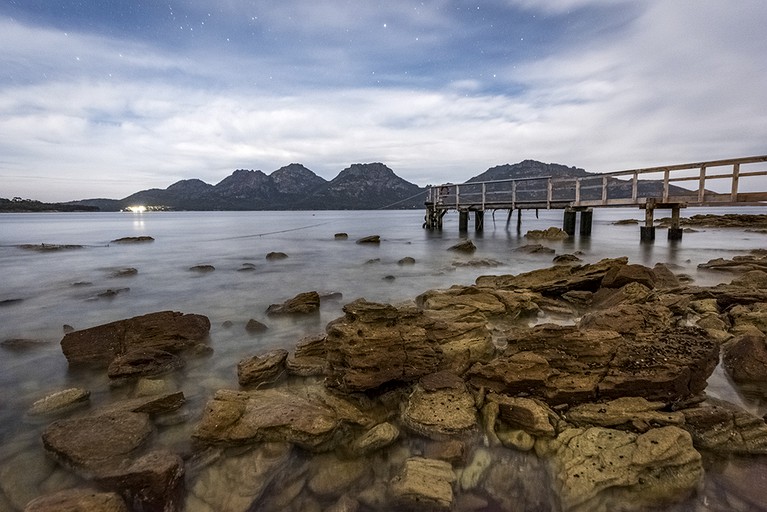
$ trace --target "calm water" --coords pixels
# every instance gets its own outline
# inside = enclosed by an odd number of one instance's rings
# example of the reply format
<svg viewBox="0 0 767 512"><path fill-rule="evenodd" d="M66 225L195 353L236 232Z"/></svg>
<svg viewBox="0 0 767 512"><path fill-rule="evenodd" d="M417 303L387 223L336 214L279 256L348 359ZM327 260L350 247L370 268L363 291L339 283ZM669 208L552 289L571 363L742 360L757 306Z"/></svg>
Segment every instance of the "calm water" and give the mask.
<svg viewBox="0 0 767 512"><path fill-rule="evenodd" d="M467 233L479 249L471 258L446 249L460 240L456 214L448 215L442 233L422 230L423 211L341 212L194 212L66 214L0 214L0 301L9 301L0 306L0 340L23 338L39 341L40 345L26 351L0 349L0 462L24 449L39 449L39 426L19 421L30 404L48 393L78 384L92 389L94 402L110 400L115 394L103 377L80 377L70 374L59 345L65 323L79 329L154 311L173 310L207 315L212 322L211 343L216 355L190 371L211 380L203 390L189 391L179 384L192 402L204 403L217 387L237 387L235 364L241 359L273 347L291 348L302 336L323 332L326 323L342 314L341 305L361 296L373 301L396 302L411 299L427 289L472 283L478 275L518 273L551 265L551 255L523 255L512 250L530 242L516 232L516 216L507 229L505 211L486 217L485 233ZM671 263L675 272L688 274L699 284L707 285L730 280L732 276L698 270L696 265L717 257L729 257L766 246L767 235L737 230L707 229L697 233L685 233L681 243L668 243L665 231L659 228L655 244L639 244L639 226L614 226L614 220L644 217L640 209L595 210L592 237L545 243L561 254L581 251L587 263L606 257L628 256L631 262L651 266L657 262ZM343 293L343 299L323 303L320 316L307 320L268 319L264 312L268 306L309 290ZM522 231L562 225L562 211L523 212ZM761 405L742 401L719 371L710 380L710 391L762 414ZM82 244L84 249L44 253L19 249L18 244ZM252 338L243 327L251 317L269 325L268 333ZM116 238L141 235L155 237L152 243L130 245L109 243ZM501 264L493 268L463 267L456 265L474 258L497 260ZM355 239L374 234L382 236L381 246L357 245ZM139 272L131 277L112 277L115 270L132 266ZM273 250L287 253L288 259L271 262L264 257ZM193 265L213 265L216 271L200 274L189 270ZM108 290L126 289L109 299L98 295ZM401 257L414 257L416 265L397 265ZM348 232L349 240L334 240L337 232ZM761 209L739 208L740 213L763 213ZM227 320L234 324L228 329L221 325ZM733 213L735 209L721 209L718 213ZM691 208L682 215L697 213Z"/></svg>

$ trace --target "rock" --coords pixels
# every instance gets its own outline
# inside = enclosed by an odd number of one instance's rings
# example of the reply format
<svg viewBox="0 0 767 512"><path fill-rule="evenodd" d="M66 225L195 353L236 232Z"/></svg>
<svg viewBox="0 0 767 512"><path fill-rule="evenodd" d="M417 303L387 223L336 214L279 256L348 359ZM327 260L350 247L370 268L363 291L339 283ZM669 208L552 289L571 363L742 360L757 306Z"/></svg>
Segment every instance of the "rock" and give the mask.
<svg viewBox="0 0 767 512"><path fill-rule="evenodd" d="M544 246L540 244L528 244L514 249L514 252L520 252L530 254L553 254L556 252L554 249Z"/></svg>
<svg viewBox="0 0 767 512"><path fill-rule="evenodd" d="M421 435L437 440L452 436L465 434L476 429L476 408L474 398L468 391L462 379L447 372L424 377L411 394L402 414L402 420L404 425L411 430Z"/></svg>
<svg viewBox="0 0 767 512"><path fill-rule="evenodd" d="M346 233L340 232L342 233L337 233L334 235L334 239L337 240L344 240L348 239L348 234Z"/></svg>
<svg viewBox="0 0 767 512"><path fill-rule="evenodd" d="M141 457L130 464L98 476L95 480L101 488L120 493L127 503L131 504L133 509L148 512L178 512L183 510L183 495L184 465L182 459L177 455L165 450L151 452Z"/></svg>
<svg viewBox="0 0 767 512"><path fill-rule="evenodd" d="M135 413L116 413L97 416L60 420L47 427L42 436L43 444L47 453L64 465L73 468L76 472L87 475L100 474L114 468L146 442L153 430L148 415Z"/></svg>
<svg viewBox="0 0 767 512"><path fill-rule="evenodd" d="M567 511L656 510L685 499L693 493L701 483L703 475L702 458L693 447L691 436L685 431L673 425L649 430L646 434L640 434L596 427L585 429L567 429L555 439L536 443L539 455L552 457L552 479L560 500L562 510Z"/></svg>
<svg viewBox="0 0 767 512"><path fill-rule="evenodd" d="M513 289L525 289L551 296L559 296L573 290L594 292L598 289L604 276L614 267L627 264L628 259L624 258L605 259L593 264L574 266L557 265L552 267L536 270L516 275L490 276L480 276L476 281L477 286L508 290Z"/></svg>
<svg viewBox="0 0 767 512"><path fill-rule="evenodd" d="M16 352L24 352L37 349L49 345L49 342L44 340L24 338L12 338L8 339L3 339L0 345L3 349Z"/></svg>
<svg viewBox="0 0 767 512"><path fill-rule="evenodd" d="M492 462L485 475L480 490L484 490L486 494L498 503L498 510L509 511L552 511L560 509L553 506L552 491L546 475L546 466L548 461L540 460L533 454L510 450L499 450L494 456Z"/></svg>
<svg viewBox="0 0 767 512"><path fill-rule="evenodd" d="M326 357L327 353L325 343L326 337L323 335L309 336L302 339L297 343L293 356L289 355L286 361L286 365L288 372L294 375L305 376L320 375L324 374L328 365Z"/></svg>
<svg viewBox="0 0 767 512"><path fill-rule="evenodd" d="M428 339L426 330L423 326L423 314L413 308L399 310L391 305L374 303L359 299L344 306L345 316L330 322L327 327L326 349L329 375L327 384L348 391L358 391L371 390L389 382L411 382L438 369L442 361L442 351L437 343Z"/></svg>
<svg viewBox="0 0 767 512"><path fill-rule="evenodd" d="M273 482L281 482L291 457L292 450L290 445L285 443L263 443L252 448L222 457L206 467L194 478L190 478L190 495L187 501L186 510L201 512L245 512L258 509L256 504Z"/></svg>
<svg viewBox="0 0 767 512"><path fill-rule="evenodd" d="M666 289L677 288L681 284L678 277L665 265L661 263L657 263L653 268L654 281L656 289Z"/></svg>
<svg viewBox="0 0 767 512"><path fill-rule="evenodd" d="M671 326L673 315L669 309L659 304L622 304L589 313L583 316L578 324L581 329L590 329L616 331L622 334L629 334L641 332L652 332L667 329Z"/></svg>
<svg viewBox="0 0 767 512"><path fill-rule="evenodd" d="M63 352L70 364L93 364L106 367L114 358L135 349L156 349L175 353L190 347L207 339L210 323L207 317L201 315L187 314L177 312L165 311L139 316L69 333L65 335L61 342Z"/></svg>
<svg viewBox="0 0 767 512"><path fill-rule="evenodd" d="M42 484L50 479L57 466L55 462L46 457L42 450L31 450L29 446L26 450L10 456L6 455L0 467L0 506L2 511L13 511L23 509L27 503L46 491L42 488ZM13 442L3 444L4 452L8 453L7 449L13 447Z"/></svg>
<svg viewBox="0 0 767 512"><path fill-rule="evenodd" d="M732 285L742 287L759 289L763 289L767 288L767 273L763 270L751 270L735 278L731 282Z"/></svg>
<svg viewBox="0 0 767 512"><path fill-rule="evenodd" d="M419 511L424 510L445 511L450 510L453 503L453 497L452 484L455 480L455 475L449 463L442 461L414 457L406 460L403 468L390 484L389 491L392 499L396 505L405 509Z"/></svg>
<svg viewBox="0 0 767 512"><path fill-rule="evenodd" d="M326 508L324 512L356 512L359 510L360 504L358 501L352 498L347 495L343 495L340 499L330 506L331 507Z"/></svg>
<svg viewBox="0 0 767 512"><path fill-rule="evenodd" d="M283 252L270 252L266 255L265 259L269 261L277 261L282 260L288 258L287 254Z"/></svg>
<svg viewBox="0 0 767 512"><path fill-rule="evenodd" d="M407 257L403 258L398 261L398 265L412 265L416 263L415 259L411 257Z"/></svg>
<svg viewBox="0 0 767 512"><path fill-rule="evenodd" d="M578 263L582 261L579 257L573 254L562 254L554 257L552 261L555 264L573 264Z"/></svg>
<svg viewBox="0 0 767 512"><path fill-rule="evenodd" d="M530 329L524 329L512 334L506 339L507 347L504 354L487 363L475 363L465 376L473 386L511 395L525 393L551 404L588 402L600 397L606 399L627 396L640 396L650 400L669 402L701 392L718 361L719 345L695 328L680 328L625 337L614 331L602 331L549 324L542 324Z"/></svg>
<svg viewBox="0 0 767 512"><path fill-rule="evenodd" d="M215 267L213 265L207 264L202 264L200 265L196 265L189 268L189 270L194 272L201 273L207 273L215 271Z"/></svg>
<svg viewBox="0 0 767 512"><path fill-rule="evenodd" d="M254 319L249 319L245 327L245 328L248 333L255 334L266 332L268 328L265 324Z"/></svg>
<svg viewBox="0 0 767 512"><path fill-rule="evenodd" d="M114 289L110 288L104 291L97 294L93 299L88 299L90 300L102 298L106 298L110 299L120 294L126 293L130 291L130 288L127 287L123 288L118 288Z"/></svg>
<svg viewBox="0 0 767 512"><path fill-rule="evenodd" d="M400 431L394 424L387 422L377 425L355 440L352 446L352 452L361 456L368 454L390 445L399 437Z"/></svg>
<svg viewBox="0 0 767 512"><path fill-rule="evenodd" d="M33 403L27 414L33 416L56 414L68 411L75 407L85 405L88 401L90 396L90 392L82 388L71 388L59 391L51 394Z"/></svg>
<svg viewBox="0 0 767 512"><path fill-rule="evenodd" d="M500 429L496 434L501 443L507 448L514 449L520 451L531 451L535 443L535 438L530 434L524 430L518 429L513 429L509 430L505 429Z"/></svg>
<svg viewBox="0 0 767 512"><path fill-rule="evenodd" d="M75 250L84 248L82 245L68 244L50 244L45 243L41 244L25 244L17 245L16 247L21 249L39 252L53 252L69 250Z"/></svg>
<svg viewBox="0 0 767 512"><path fill-rule="evenodd" d="M155 376L172 372L185 366L184 360L179 356L163 350L148 348L146 349L135 349L114 358L109 364L107 372L108 376L113 379L130 377L149 376Z"/></svg>
<svg viewBox="0 0 767 512"><path fill-rule="evenodd" d="M767 502L767 465L763 458L728 458L724 468L717 475L717 480L719 484L718 492L730 497L736 496L745 503L737 509L744 510L763 511Z"/></svg>
<svg viewBox="0 0 767 512"><path fill-rule="evenodd" d="M367 236L359 239L355 242L358 244L380 244L381 240L379 235L370 235L372 236Z"/></svg>
<svg viewBox="0 0 767 512"><path fill-rule="evenodd" d="M600 286L607 288L620 288L630 283L636 282L641 284L650 289L654 289L656 277L653 269L635 264L628 264L617 266L610 269L604 277Z"/></svg>
<svg viewBox="0 0 767 512"><path fill-rule="evenodd" d="M334 454L321 454L313 457L309 464L309 472L307 484L308 488L316 495L324 497L334 497L342 495L344 491L354 487L356 483L371 473L371 466L365 459L359 458L345 460L339 458Z"/></svg>
<svg viewBox="0 0 767 512"><path fill-rule="evenodd" d="M468 448L466 440L452 438L442 441L433 441L427 444L424 450L424 457L431 459L436 459L448 462L453 466L463 466L467 463Z"/></svg>
<svg viewBox="0 0 767 512"><path fill-rule="evenodd" d="M562 299L578 307L582 308L587 307L591 304L593 299L594 293L589 291L584 291L572 290L561 295Z"/></svg>
<svg viewBox="0 0 767 512"><path fill-rule="evenodd" d="M115 278L131 277L138 274L138 269L131 267L126 267L124 268L115 269L111 272L110 277Z"/></svg>
<svg viewBox="0 0 767 512"><path fill-rule="evenodd" d="M468 261L455 261L451 263L452 266L457 267L471 267L475 268L482 267L496 267L502 265L503 263L499 261L487 258L481 259L476 258Z"/></svg>
<svg viewBox="0 0 767 512"><path fill-rule="evenodd" d="M127 244L140 243L154 242L154 238L150 236L130 236L128 237L124 237L113 240L109 243Z"/></svg>
<svg viewBox="0 0 767 512"><path fill-rule="evenodd" d="M729 376L737 383L767 383L767 338L762 332L752 331L741 335L724 344L722 348L722 359L723 365Z"/></svg>
<svg viewBox="0 0 767 512"><path fill-rule="evenodd" d="M563 240L569 237L567 233L561 229L556 227L550 227L544 230L531 230L527 232L524 236L531 239Z"/></svg>
<svg viewBox="0 0 767 512"><path fill-rule="evenodd" d="M111 414L131 412L136 413L144 413L153 416L165 414L178 410L185 402L185 398L182 391L166 393L152 395L117 401L106 405L98 409L98 414Z"/></svg>
<svg viewBox="0 0 767 512"><path fill-rule="evenodd" d="M492 455L490 451L484 448L479 448L475 450L470 462L463 467L459 475L458 481L460 485L460 489L464 491L476 489L487 471L492 464Z"/></svg>
<svg viewBox="0 0 767 512"><path fill-rule="evenodd" d="M614 225L636 225L640 222L636 219L622 219L611 223Z"/></svg>
<svg viewBox="0 0 767 512"><path fill-rule="evenodd" d="M473 253L477 248L475 244L470 240L462 240L462 241L448 248L448 250L459 252L468 253Z"/></svg>
<svg viewBox="0 0 767 512"><path fill-rule="evenodd" d="M89 489L83 489L75 488L61 491L34 499L25 508L23 512L130 512L122 498L116 493L99 492Z"/></svg>
<svg viewBox="0 0 767 512"><path fill-rule="evenodd" d="M545 404L537 400L521 397L513 397L495 394L490 394L485 399L499 404L499 418L507 425L513 429L519 429L536 437L545 436L553 437L555 433L556 414Z"/></svg>
<svg viewBox="0 0 767 512"><path fill-rule="evenodd" d="M757 270L762 271L767 270L767 257L760 255L747 255L745 256L737 256L729 260L722 258L716 258L704 263L699 264L697 268L720 271L735 272L741 272L743 273Z"/></svg>
<svg viewBox="0 0 767 512"><path fill-rule="evenodd" d="M301 293L281 304L273 304L268 307L266 311L267 315L283 315L308 314L318 312L320 307L320 299L319 294L315 291Z"/></svg>
<svg viewBox="0 0 767 512"><path fill-rule="evenodd" d="M686 421L683 427L691 434L696 447L702 450L726 454L762 455L767 454L767 425L763 419L753 415L731 403L709 397L706 401L698 406L682 410Z"/></svg>
<svg viewBox="0 0 767 512"><path fill-rule="evenodd" d="M275 383L282 377L284 377L286 371L285 364L288 354L287 350L281 349L276 349L258 356L254 356L240 361L237 366L238 383L242 386L250 386Z"/></svg>
<svg viewBox="0 0 767 512"><path fill-rule="evenodd" d="M672 412L662 411L667 405L662 402L650 402L640 397L624 397L603 403L590 403L578 405L567 411L566 419L575 425L581 427L595 426L616 428L638 432L645 432L652 428L671 425L682 426L686 420L682 412Z"/></svg>
<svg viewBox="0 0 767 512"><path fill-rule="evenodd" d="M214 444L237 445L261 442L288 442L309 450L323 451L333 447L342 433L342 426L351 422L332 407L315 398L307 397L288 390L276 389L266 389L248 392L239 392L227 390L219 390L207 405L201 420L194 430L193 437L204 442Z"/></svg>
<svg viewBox="0 0 767 512"><path fill-rule="evenodd" d="M591 304L593 308L606 309L612 308L622 304L642 304L651 300L652 296L652 290L639 282L631 282L618 289L603 287L593 294Z"/></svg>

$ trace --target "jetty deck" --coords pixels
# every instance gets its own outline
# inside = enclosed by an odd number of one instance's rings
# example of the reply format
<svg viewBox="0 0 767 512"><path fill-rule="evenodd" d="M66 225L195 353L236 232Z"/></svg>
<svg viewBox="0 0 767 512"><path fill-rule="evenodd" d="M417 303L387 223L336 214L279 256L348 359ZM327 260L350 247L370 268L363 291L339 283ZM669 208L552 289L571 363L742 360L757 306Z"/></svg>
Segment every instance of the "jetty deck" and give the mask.
<svg viewBox="0 0 767 512"><path fill-rule="evenodd" d="M564 209L563 229L571 236L575 234L576 215L580 214L580 235L590 236L593 209L605 207L633 207L645 210L645 225L640 227L640 240L649 241L655 239L654 213L655 209L670 209L672 220L668 239L682 239L682 230L679 225L679 210L688 206L705 207L767 205L767 170L763 164L767 161L767 155L756 156L617 171L578 177L540 177L471 182L459 184L448 183L429 187L427 194L424 228L442 229L444 216L452 210L459 213L459 231L468 230L469 213L474 213L476 231L483 231L485 211L508 210L508 224L515 209L518 213L518 230L521 222L521 211L527 209Z"/></svg>

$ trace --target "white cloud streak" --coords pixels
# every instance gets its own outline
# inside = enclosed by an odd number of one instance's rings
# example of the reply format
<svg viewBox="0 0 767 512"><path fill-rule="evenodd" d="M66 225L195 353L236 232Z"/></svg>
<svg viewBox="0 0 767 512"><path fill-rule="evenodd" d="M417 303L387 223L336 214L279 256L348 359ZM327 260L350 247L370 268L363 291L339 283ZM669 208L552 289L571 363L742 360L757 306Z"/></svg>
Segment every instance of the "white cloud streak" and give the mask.
<svg viewBox="0 0 767 512"><path fill-rule="evenodd" d="M122 197L145 187L166 187L178 179L197 177L214 184L238 168L259 168L268 173L291 162L300 162L329 180L350 163L382 161L406 179L421 184L464 180L494 165L530 158L601 171L766 153L767 100L762 89L767 80L767 40L760 36L767 7L753 0L730 4L708 1L644 2L645 11L624 29L523 62L494 62L499 80L509 86L508 94L497 88L489 93L480 79L468 77L430 90L399 85L373 87L354 84L308 86L284 81L290 72L305 73L316 65L285 71L276 56L209 56L200 50L187 60L141 44L2 23L2 40L28 41L0 49L11 79L0 90L0 195L62 200L99 196ZM566 0L546 3L546 15L602 3L597 0ZM325 20L333 30L360 18L373 23L393 13L358 12L352 20ZM451 23L434 8L422 23L431 28ZM252 85L256 72L244 70L248 65L262 75L282 73L280 80ZM351 74L357 64L351 55L340 53L343 68ZM513 0L513 4L533 10L541 3ZM240 72L248 83L232 86ZM339 48L325 48L327 59ZM78 71L83 60L92 63Z"/></svg>

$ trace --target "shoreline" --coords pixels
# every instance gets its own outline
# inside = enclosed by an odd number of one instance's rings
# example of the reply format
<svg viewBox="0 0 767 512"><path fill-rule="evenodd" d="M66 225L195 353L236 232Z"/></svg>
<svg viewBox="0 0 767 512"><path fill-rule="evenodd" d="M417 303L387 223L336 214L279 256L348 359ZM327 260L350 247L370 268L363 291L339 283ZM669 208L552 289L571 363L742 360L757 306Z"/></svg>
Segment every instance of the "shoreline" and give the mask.
<svg viewBox="0 0 767 512"><path fill-rule="evenodd" d="M614 259L591 264L559 265L516 275L479 277L476 285L425 291L407 305L396 306L357 301L344 305L345 315L327 324L325 336L302 340L293 350L252 354L237 365L240 389L211 392L189 385L216 357L198 331L182 349L166 340L143 347L140 359L128 357L132 350L109 359L109 384L127 398L113 405L111 414L137 426L137 437L154 436L154 442L141 441L130 450L133 467L116 480L109 476L116 468L97 465L58 439L49 424L43 435L48 454L63 465L53 473L79 475L125 497L135 495L137 483L128 483L149 462L187 475L166 480L162 491L151 497L172 509L185 501L187 510L243 510L255 505L267 510L279 503L297 510L349 506L356 510L376 510L384 503L405 507L426 503L439 510L483 510L463 507L465 501L499 507L514 493L497 487L511 459L542 476L541 488L514 477L519 492L530 494L527 505L576 510L583 491L590 506L608 506L612 498L602 495L596 474L571 475L564 471L570 459L586 465L590 456L564 450L581 435L613 436L624 446L660 442L680 448L676 459L650 457L644 465L614 478L626 479L618 501L660 505L730 499L730 495L706 483L704 460L713 454L767 453L767 427L749 413L698 395L719 360L719 347L736 336L756 335L742 319L762 318L759 307L732 316L731 309L764 303L767 295L750 285L761 282L754 273L740 284L699 287L681 284L664 265L651 268ZM109 431L105 410L90 410L81 392L66 413L50 415L58 429ZM756 445L719 446L703 426L714 418L741 418ZM669 368L635 365L659 338L681 362L668 377L648 387L648 375L663 375ZM272 486L224 478L238 467L287 481L299 491L285 504L286 495ZM661 467L685 468L678 488L668 491L658 481L632 491L632 478L647 478ZM247 483L252 487L240 507L228 508L226 496ZM183 336L165 320L151 324L176 342ZM103 326L67 334L62 342L82 337L91 356L94 343L86 332ZM569 320L575 325L533 324L539 314ZM168 444L161 434L170 430L181 438ZM283 424L258 423L265 418L283 418ZM420 477L430 482L425 488L413 489ZM212 449L216 458L202 462L200 457ZM178 368L186 365L187 376L179 382ZM460 403L457 412L439 405ZM187 493L181 497L180 482L186 480ZM103 370L83 370L94 376L104 375ZM210 491L212 480L224 491ZM379 461L372 472L367 460ZM694 380L688 368L699 368ZM688 388L679 388L681 374ZM695 345L694 357L685 351ZM609 366L620 359L625 366ZM332 481L345 478L343 487Z"/></svg>

